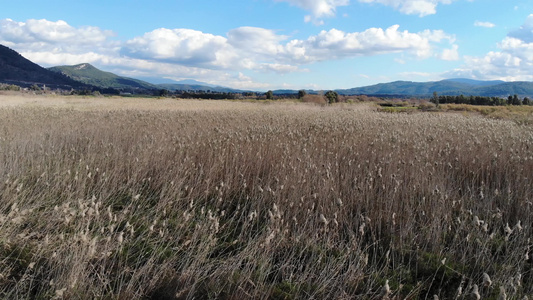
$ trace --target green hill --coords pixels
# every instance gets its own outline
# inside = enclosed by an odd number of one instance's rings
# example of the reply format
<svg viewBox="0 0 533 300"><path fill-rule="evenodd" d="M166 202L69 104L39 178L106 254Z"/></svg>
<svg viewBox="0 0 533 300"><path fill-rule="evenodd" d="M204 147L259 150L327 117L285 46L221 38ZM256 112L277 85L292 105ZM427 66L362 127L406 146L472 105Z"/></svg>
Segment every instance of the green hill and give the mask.
<svg viewBox="0 0 533 300"><path fill-rule="evenodd" d="M110 72L102 71L88 63L85 63L72 66L60 66L49 68L50 71L63 74L75 80L101 88L106 89L110 88L125 91L134 91L166 89L172 91L182 90L187 91L191 90L198 91L227 92L241 92L238 90L227 88L204 85L200 82L182 83L152 84L141 80L119 76Z"/></svg>
<svg viewBox="0 0 533 300"><path fill-rule="evenodd" d="M28 87L35 84L41 86L45 85L50 88L75 89L88 87L85 84L78 82L58 73L52 72L34 63L20 55L19 53L7 47L0 45L0 83L13 84L24 87Z"/></svg>
<svg viewBox="0 0 533 300"><path fill-rule="evenodd" d="M516 94L523 97L527 96L529 97L533 96L533 82L514 82L492 81L480 81L468 79L448 79L446 80L431 82L421 82L399 81L349 89L337 90L340 94L351 95L361 94L368 95L387 95L410 96L431 96L434 91L441 95L461 95L488 96L505 97Z"/></svg>
<svg viewBox="0 0 533 300"><path fill-rule="evenodd" d="M147 82L131 78L123 77L107 72L102 71L87 63L70 66L60 66L49 68L49 70L58 73L65 75L75 80L102 88L111 88L121 90L149 90L156 89L156 86Z"/></svg>
<svg viewBox="0 0 533 300"><path fill-rule="evenodd" d="M208 91L220 93L235 93L250 92L248 91L234 89L225 87L194 84L184 84L176 83L178 84L171 83L166 84L158 84L157 86L161 89L166 89L172 91Z"/></svg>

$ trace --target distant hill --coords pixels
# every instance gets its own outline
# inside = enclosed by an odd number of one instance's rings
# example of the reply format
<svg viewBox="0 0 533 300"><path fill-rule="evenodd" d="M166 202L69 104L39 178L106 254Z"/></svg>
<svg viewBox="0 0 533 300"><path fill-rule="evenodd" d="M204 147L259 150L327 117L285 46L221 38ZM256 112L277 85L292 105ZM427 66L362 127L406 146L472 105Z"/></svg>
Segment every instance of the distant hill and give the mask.
<svg viewBox="0 0 533 300"><path fill-rule="evenodd" d="M165 89L171 91L208 91L216 92L237 93L242 91L234 89L214 86L193 80L185 80L174 83L154 84L141 80L121 76L108 72L103 71L95 67L88 63L84 63L72 66L60 66L49 68L49 70L65 75L72 79L104 89L111 88L124 91L149 90L154 90Z"/></svg>
<svg viewBox="0 0 533 300"><path fill-rule="evenodd" d="M0 45L0 83L14 84L24 87L28 87L35 84L39 85L41 87L45 85L50 88L75 89L88 87L85 84L78 82L58 73L52 72L34 63L20 55L19 53L7 47Z"/></svg>
<svg viewBox="0 0 533 300"><path fill-rule="evenodd" d="M440 95L464 95L505 97L516 94L522 97L528 96L529 97L533 96L533 82L514 82L492 81L482 81L467 79L449 79L445 80L432 82L421 82L399 81L349 89L337 90L338 94L351 95L356 95L360 94L369 95L389 95L412 96L431 96L435 91Z"/></svg>
<svg viewBox="0 0 533 300"><path fill-rule="evenodd" d="M166 89L170 91L208 91L222 93L236 93L249 92L246 91L224 87L209 85L190 84L176 83L168 83L166 84L158 84L157 86L161 89Z"/></svg>
<svg viewBox="0 0 533 300"><path fill-rule="evenodd" d="M191 79L187 79L185 80L180 80L173 83L177 84L194 85L204 86L211 87L217 87L217 86L195 80Z"/></svg>
<svg viewBox="0 0 533 300"><path fill-rule="evenodd" d="M452 79L447 79L444 81L450 81L463 83L468 84L474 86L487 86L494 85L498 84L505 83L505 81L498 80L490 81L484 81L471 79L463 78L454 78Z"/></svg>
<svg viewBox="0 0 533 300"><path fill-rule="evenodd" d="M104 89L111 88L121 90L136 90L140 89L145 90L149 90L156 89L156 86L147 82L131 78L119 76L109 72L105 72L100 70L88 63L85 63L72 66L57 66L48 69L51 71L65 75L72 79Z"/></svg>

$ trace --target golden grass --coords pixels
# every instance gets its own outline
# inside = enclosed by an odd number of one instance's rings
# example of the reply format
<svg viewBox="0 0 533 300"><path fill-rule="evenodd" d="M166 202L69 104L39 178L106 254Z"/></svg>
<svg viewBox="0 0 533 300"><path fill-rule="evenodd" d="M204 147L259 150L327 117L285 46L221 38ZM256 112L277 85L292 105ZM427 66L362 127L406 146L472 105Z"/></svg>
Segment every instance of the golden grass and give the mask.
<svg viewBox="0 0 533 300"><path fill-rule="evenodd" d="M458 111L479 113L490 118L512 120L522 124L533 124L533 106L481 106L462 104L443 104L439 107L444 111Z"/></svg>
<svg viewBox="0 0 533 300"><path fill-rule="evenodd" d="M367 105L336 105L324 107L310 104L156 99L52 97L18 97L0 95L0 298L151 299L333 299L420 298L438 296L442 299L471 297L475 286L482 297L497 297L500 286L505 288L508 297L519 298L533 294L533 278L530 259L532 212L533 139L530 128L509 121L457 114L384 114ZM491 288L483 286L485 272L491 279Z"/></svg>

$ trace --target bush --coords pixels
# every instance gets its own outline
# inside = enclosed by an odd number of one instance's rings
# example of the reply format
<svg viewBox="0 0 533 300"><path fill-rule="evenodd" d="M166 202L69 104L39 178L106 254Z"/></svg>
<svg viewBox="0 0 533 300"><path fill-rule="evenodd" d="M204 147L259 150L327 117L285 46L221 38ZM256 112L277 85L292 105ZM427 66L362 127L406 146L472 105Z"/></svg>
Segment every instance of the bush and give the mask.
<svg viewBox="0 0 533 300"><path fill-rule="evenodd" d="M4 84L0 84L0 90L13 91L20 91L20 87L16 85L10 85Z"/></svg>
<svg viewBox="0 0 533 300"><path fill-rule="evenodd" d="M322 104L322 105L327 103L325 98L323 96L317 95L306 94L301 100L306 103L311 103Z"/></svg>
<svg viewBox="0 0 533 300"><path fill-rule="evenodd" d="M424 102L419 104L418 109L425 111L429 111L436 110L437 108L435 104L427 102Z"/></svg>

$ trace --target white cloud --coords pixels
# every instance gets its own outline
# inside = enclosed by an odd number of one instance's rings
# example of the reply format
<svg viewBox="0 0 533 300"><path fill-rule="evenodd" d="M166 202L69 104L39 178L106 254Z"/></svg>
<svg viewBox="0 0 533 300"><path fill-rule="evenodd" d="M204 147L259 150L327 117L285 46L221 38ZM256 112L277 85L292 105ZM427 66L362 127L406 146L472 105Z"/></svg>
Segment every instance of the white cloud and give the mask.
<svg viewBox="0 0 533 300"><path fill-rule="evenodd" d="M173 63L189 66L198 66L210 68L221 67L228 67L228 64L234 56L231 48L227 43L227 39L223 37L188 29L169 29L161 28L130 40L126 42L125 46L121 52L129 57Z"/></svg>
<svg viewBox="0 0 533 300"><path fill-rule="evenodd" d="M397 75L399 75L404 78L425 77L429 77L434 75L433 74L425 72L402 72Z"/></svg>
<svg viewBox="0 0 533 300"><path fill-rule="evenodd" d="M437 5L442 4L450 4L453 0L359 0L359 2L366 3L378 3L383 5L390 6L402 13L412 15L410 14L418 15L422 17L429 15L435 14Z"/></svg>
<svg viewBox="0 0 533 300"><path fill-rule="evenodd" d="M406 64L406 61L403 59L399 58L395 58L394 61L400 64Z"/></svg>
<svg viewBox="0 0 533 300"><path fill-rule="evenodd" d="M0 43L9 47L15 48L25 57L37 63L47 66L70 64L75 64L83 62L91 63L109 61L114 57L119 48L119 43L112 41L109 39L114 35L112 31L107 30L103 30L97 27L87 26L76 28L71 26L64 21L60 20L54 22L46 20L37 20L31 19L24 22L17 22L10 19L4 19L0 21Z"/></svg>
<svg viewBox="0 0 533 300"><path fill-rule="evenodd" d="M286 47L288 52L292 55L292 59L304 61L321 61L327 59L360 56L366 56L389 53L400 52L406 52L414 54L417 58L426 58L431 56L432 52L432 44L441 42L444 40L453 40L454 38L441 31L433 31L427 30L420 33L411 33L407 31L399 31L399 25L394 25L384 30L381 28L371 28L361 32L347 33L336 29L332 29L328 31L321 31L318 35L309 37L306 41L295 40L288 43Z"/></svg>
<svg viewBox="0 0 533 300"><path fill-rule="evenodd" d="M307 70L303 70L296 66L287 64L269 63L265 64L262 64L260 68L263 70L268 71L275 72L281 74L292 73L300 71L309 71Z"/></svg>
<svg viewBox="0 0 533 300"><path fill-rule="evenodd" d="M479 27L492 28L496 26L496 25L490 22L476 21L475 20L474 26Z"/></svg>
<svg viewBox="0 0 533 300"><path fill-rule="evenodd" d="M449 72L446 76L459 76L480 79L523 80L533 80L533 15L530 15L519 29L512 31L498 44L499 51L494 51L488 52L484 57L465 57L465 63L462 67Z"/></svg>
<svg viewBox="0 0 533 300"><path fill-rule="evenodd" d="M289 37L282 35L278 35L272 30L254 27L239 27L228 32L228 43L236 48L250 53L268 55L274 55L278 53L281 47L280 43Z"/></svg>
<svg viewBox="0 0 533 300"><path fill-rule="evenodd" d="M455 37L440 30L426 30L416 33L400 30L398 24L387 28L372 28L359 32L346 32L336 29L324 30L305 39L293 39L269 29L253 27L240 27L229 31L226 36L217 35L189 29L174 29L160 28L125 41L114 41L112 32L95 27L73 27L63 21L31 20L21 22L5 19L0 21L0 43L16 50L31 60L45 66L90 63L107 70L111 69L121 75L143 77L194 78L211 83L226 80L244 88L246 84L258 86L251 78L238 77L238 72L272 72L280 74L299 72L309 72L302 66L317 62L331 60L391 53L400 53L420 59L435 57L446 59L453 58L456 50L453 45ZM446 52L442 43L453 46Z"/></svg>
<svg viewBox="0 0 533 300"><path fill-rule="evenodd" d="M69 52L80 52L99 47L107 43L107 47L114 46L109 41L109 37L113 36L113 32L95 27L88 26L77 28L72 27L65 22L61 20L54 22L46 20L37 20L31 19L25 22L17 22L10 19L0 20L0 43L9 45L12 44L23 45L26 47L39 48L43 51L43 47L49 49L68 49Z"/></svg>
<svg viewBox="0 0 533 300"><path fill-rule="evenodd" d="M324 23L319 19L326 17L331 17L335 16L336 12L336 8L340 6L345 6L349 5L350 0L274 0L280 2L287 2L292 5L300 7L311 12L312 14L305 17L305 22L313 22L318 25L322 25Z"/></svg>
<svg viewBox="0 0 533 300"><path fill-rule="evenodd" d="M454 61L459 60L458 45L452 45L452 48L450 49L444 49L441 54L440 57L442 60L450 61Z"/></svg>
<svg viewBox="0 0 533 300"><path fill-rule="evenodd" d="M158 29L144 35L128 41L122 53L130 57L142 59L215 69L240 70L238 69L267 70L282 73L302 71L298 66L320 61L359 56L366 56L398 52L408 52L419 58L426 58L432 55L433 45L446 41L451 42L455 38L440 30L432 31L428 30L418 33L411 33L407 31L399 31L399 26L395 25L386 29L376 28L371 28L361 32L348 33L335 29L321 32L304 40L288 40L287 36L278 34L271 30L253 27L241 27L229 31L227 37L217 36L187 29Z"/></svg>

